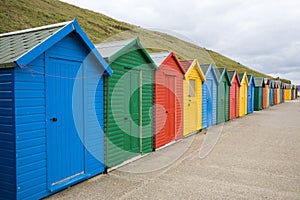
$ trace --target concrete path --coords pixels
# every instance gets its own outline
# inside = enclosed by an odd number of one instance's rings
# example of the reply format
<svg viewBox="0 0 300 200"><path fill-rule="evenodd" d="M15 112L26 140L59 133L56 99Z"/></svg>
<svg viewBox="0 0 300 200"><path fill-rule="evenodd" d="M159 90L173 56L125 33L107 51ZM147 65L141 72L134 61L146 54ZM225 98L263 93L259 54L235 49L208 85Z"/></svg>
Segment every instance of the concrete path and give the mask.
<svg viewBox="0 0 300 200"><path fill-rule="evenodd" d="M210 128L206 134L197 134L142 158L107 174L98 176L52 196L48 199L162 199L285 199L300 199L300 100L287 102L253 114Z"/></svg>

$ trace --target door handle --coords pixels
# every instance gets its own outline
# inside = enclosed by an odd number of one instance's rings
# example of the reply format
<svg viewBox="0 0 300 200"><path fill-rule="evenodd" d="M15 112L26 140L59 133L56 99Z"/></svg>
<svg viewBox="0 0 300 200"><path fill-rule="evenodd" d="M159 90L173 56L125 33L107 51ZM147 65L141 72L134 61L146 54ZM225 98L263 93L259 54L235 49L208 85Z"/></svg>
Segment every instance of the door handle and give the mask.
<svg viewBox="0 0 300 200"><path fill-rule="evenodd" d="M166 114L168 114L168 111L165 111Z"/></svg>
<svg viewBox="0 0 300 200"><path fill-rule="evenodd" d="M125 116L124 120L128 120L127 116L126 118Z"/></svg>
<svg viewBox="0 0 300 200"><path fill-rule="evenodd" d="M58 119L54 117L54 118L49 119L53 122L57 122Z"/></svg>

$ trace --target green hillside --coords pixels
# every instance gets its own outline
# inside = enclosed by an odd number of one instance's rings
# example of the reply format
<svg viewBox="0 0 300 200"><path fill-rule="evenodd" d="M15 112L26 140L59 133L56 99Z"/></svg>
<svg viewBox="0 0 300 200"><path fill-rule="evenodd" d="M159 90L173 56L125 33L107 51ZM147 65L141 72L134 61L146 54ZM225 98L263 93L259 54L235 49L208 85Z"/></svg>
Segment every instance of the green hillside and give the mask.
<svg viewBox="0 0 300 200"><path fill-rule="evenodd" d="M1 21L0 26L0 33L8 32L45 25L72 20L75 16L81 26L95 44L108 41L112 41L132 38L138 36L140 37L143 44L150 52L174 50L181 60L197 58L200 63L209 63L214 62L217 67L226 67L229 69L236 69L242 72L252 73L258 76L270 77L266 75L255 71L218 53L200 47L196 45L179 39L170 35L158 32L148 30L126 23L115 20L107 16L85 9L80 8L57 0L1 0L0 13L0 17Z"/></svg>

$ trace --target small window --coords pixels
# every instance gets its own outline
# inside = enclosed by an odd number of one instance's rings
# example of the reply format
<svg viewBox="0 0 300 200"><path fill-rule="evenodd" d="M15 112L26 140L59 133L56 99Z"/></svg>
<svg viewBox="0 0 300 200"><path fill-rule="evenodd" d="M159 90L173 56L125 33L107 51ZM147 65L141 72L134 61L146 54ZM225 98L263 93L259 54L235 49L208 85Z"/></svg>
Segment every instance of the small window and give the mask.
<svg viewBox="0 0 300 200"><path fill-rule="evenodd" d="M196 89L195 84L195 80L191 79L193 80L189 80L189 97L195 97L195 87Z"/></svg>

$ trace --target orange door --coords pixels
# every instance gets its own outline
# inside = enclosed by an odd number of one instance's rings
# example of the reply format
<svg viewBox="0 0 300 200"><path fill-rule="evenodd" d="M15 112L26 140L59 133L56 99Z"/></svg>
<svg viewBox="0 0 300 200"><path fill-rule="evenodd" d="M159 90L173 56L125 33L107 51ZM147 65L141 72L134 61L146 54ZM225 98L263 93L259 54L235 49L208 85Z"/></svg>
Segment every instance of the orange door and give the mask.
<svg viewBox="0 0 300 200"><path fill-rule="evenodd" d="M169 141L173 141L175 138L175 93L175 76L166 75L166 84L167 88L166 89L166 93L165 97L166 97L165 101L166 115L167 113L166 126L165 124L166 130L166 140Z"/></svg>

